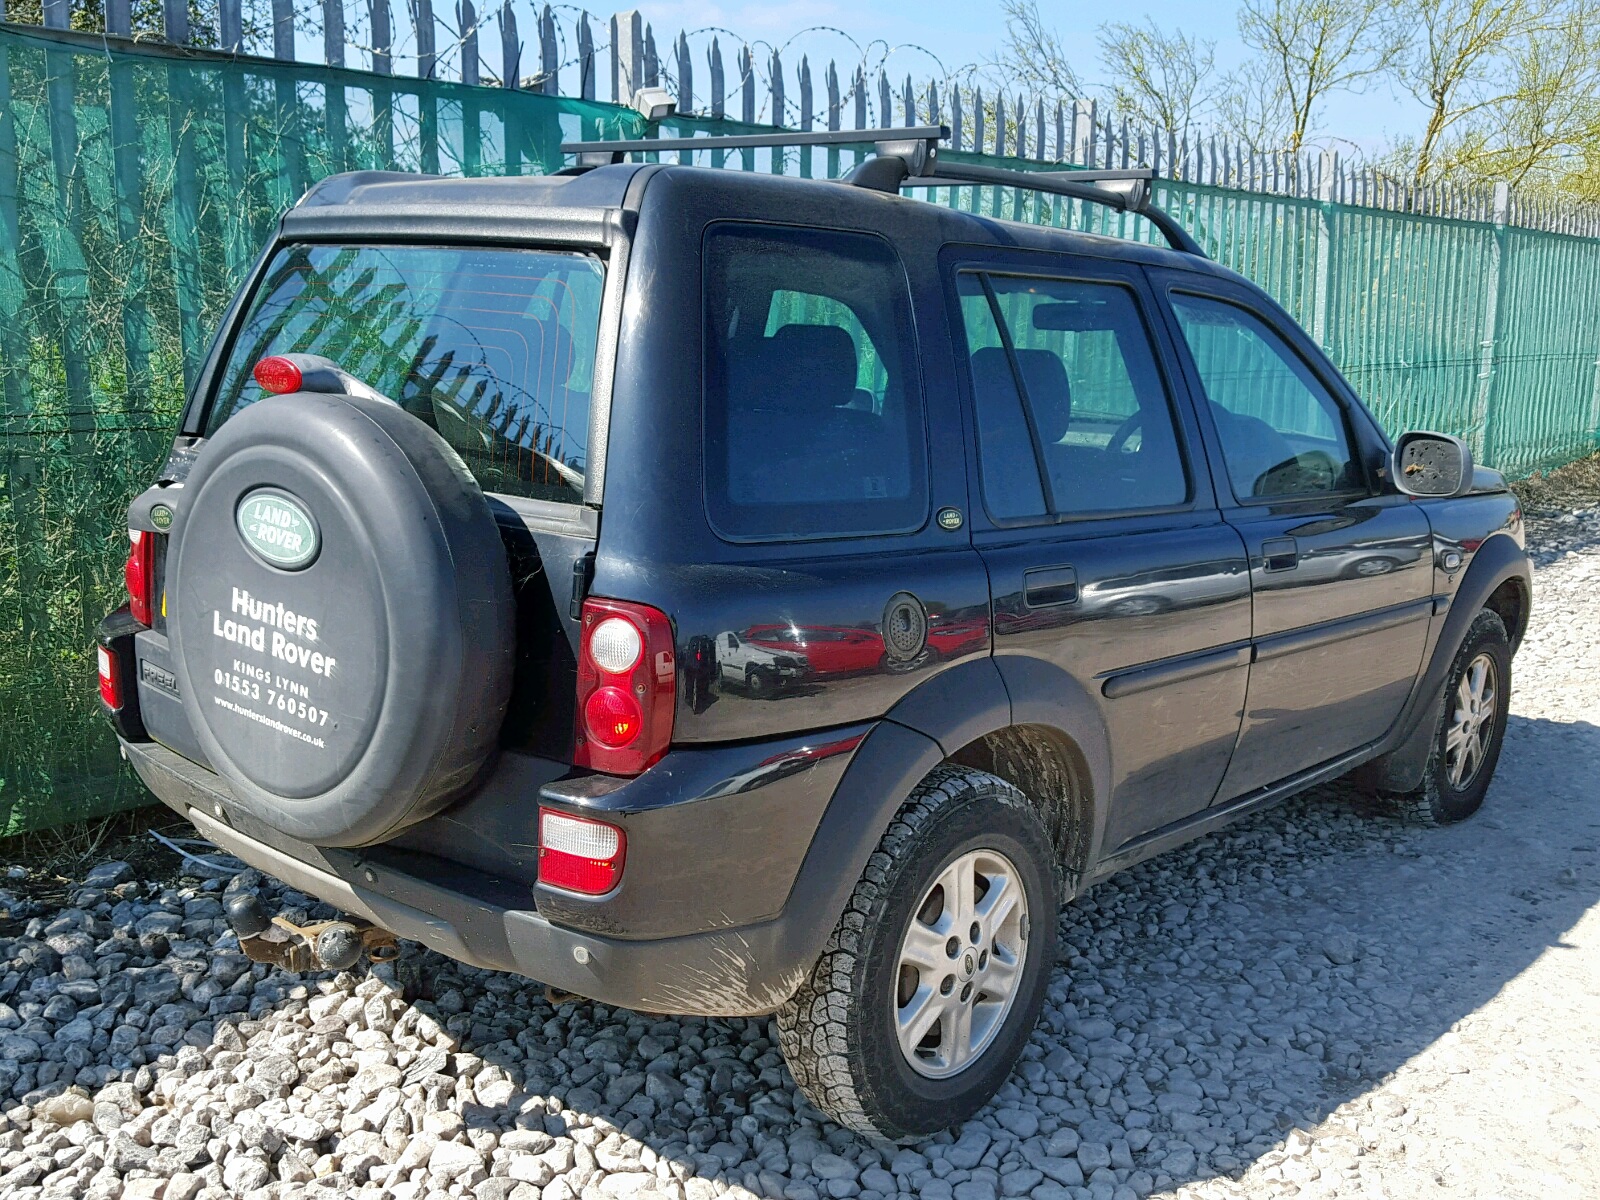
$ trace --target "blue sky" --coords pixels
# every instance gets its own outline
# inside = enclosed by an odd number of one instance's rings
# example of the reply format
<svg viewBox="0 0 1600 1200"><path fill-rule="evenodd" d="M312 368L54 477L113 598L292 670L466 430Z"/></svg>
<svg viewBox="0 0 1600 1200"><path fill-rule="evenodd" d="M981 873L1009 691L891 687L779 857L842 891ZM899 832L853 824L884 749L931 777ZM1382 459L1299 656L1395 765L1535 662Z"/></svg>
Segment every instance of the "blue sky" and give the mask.
<svg viewBox="0 0 1600 1200"><path fill-rule="evenodd" d="M735 0L635 0L662 40L679 30L722 25L749 40L767 40L780 44L810 26L833 26L863 44L879 38L897 48L890 62L892 76L909 72L918 79L934 73L932 64L911 45L925 46L950 69L992 58L1003 44L1004 28L997 6L987 0L878 0L868 4L837 0L770 0L766 4ZM1040 7L1069 44L1082 43L1077 70L1093 84L1105 79L1097 51L1096 27L1106 19L1138 21L1149 15L1164 27L1176 26L1216 41L1219 65L1226 70L1247 53L1237 36L1233 6L1200 0L1155 0L1113 7L1045 2ZM1330 134L1352 141L1369 151L1381 149L1390 137L1416 128L1416 105L1381 88L1363 94L1332 97L1320 125ZM855 54L842 36L813 31L796 43L816 60L834 56L842 66Z"/></svg>

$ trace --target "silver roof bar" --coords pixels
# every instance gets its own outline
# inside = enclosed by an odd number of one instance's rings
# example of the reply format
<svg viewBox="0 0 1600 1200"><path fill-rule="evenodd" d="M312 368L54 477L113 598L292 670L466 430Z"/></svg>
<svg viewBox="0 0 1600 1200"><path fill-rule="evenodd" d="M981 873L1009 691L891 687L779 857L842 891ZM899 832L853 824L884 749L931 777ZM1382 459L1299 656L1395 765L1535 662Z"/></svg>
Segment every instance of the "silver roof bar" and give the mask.
<svg viewBox="0 0 1600 1200"><path fill-rule="evenodd" d="M1156 177L1152 169L1024 171L942 160L937 145L951 135L947 126L918 127L773 133L563 143L562 152L578 156L577 171L623 161L630 153L820 146L873 145L875 155L856 166L841 182L896 194L903 188L954 186L1002 186L1037 191L1094 203L1141 216L1153 223L1175 250L1205 258L1204 251L1178 222L1154 205L1151 184Z"/></svg>

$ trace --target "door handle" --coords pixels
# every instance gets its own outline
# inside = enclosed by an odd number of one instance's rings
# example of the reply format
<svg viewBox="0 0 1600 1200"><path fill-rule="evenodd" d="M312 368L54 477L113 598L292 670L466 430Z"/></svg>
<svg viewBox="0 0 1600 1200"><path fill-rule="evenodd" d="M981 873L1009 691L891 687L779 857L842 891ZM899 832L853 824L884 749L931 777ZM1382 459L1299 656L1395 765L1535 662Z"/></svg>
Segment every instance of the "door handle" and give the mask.
<svg viewBox="0 0 1600 1200"><path fill-rule="evenodd" d="M1027 607L1034 608L1071 604L1079 599L1078 586L1075 568L1068 564L1048 567L1031 568L1024 571L1024 602Z"/></svg>
<svg viewBox="0 0 1600 1200"><path fill-rule="evenodd" d="M1264 540L1261 551L1265 571L1283 571L1292 569L1298 564L1298 549L1296 540L1292 536Z"/></svg>

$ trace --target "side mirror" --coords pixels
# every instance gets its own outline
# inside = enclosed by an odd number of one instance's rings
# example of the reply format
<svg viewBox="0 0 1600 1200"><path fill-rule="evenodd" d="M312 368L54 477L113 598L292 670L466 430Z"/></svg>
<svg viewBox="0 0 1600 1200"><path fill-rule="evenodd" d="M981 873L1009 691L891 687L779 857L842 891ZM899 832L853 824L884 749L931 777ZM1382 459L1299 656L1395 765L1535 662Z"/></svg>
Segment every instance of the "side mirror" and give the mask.
<svg viewBox="0 0 1600 1200"><path fill-rule="evenodd" d="M1423 498L1451 498L1467 494L1473 486L1474 465L1470 449L1462 440L1448 435L1413 431L1401 435L1396 441L1391 461L1391 477L1397 489L1407 495Z"/></svg>

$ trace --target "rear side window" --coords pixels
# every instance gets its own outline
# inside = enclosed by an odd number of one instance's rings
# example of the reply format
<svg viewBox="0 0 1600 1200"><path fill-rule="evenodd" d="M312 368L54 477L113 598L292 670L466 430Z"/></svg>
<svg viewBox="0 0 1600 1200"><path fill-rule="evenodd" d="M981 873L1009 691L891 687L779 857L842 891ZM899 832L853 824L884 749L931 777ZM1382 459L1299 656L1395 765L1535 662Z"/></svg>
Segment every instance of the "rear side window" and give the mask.
<svg viewBox="0 0 1600 1200"><path fill-rule="evenodd" d="M1025 518L1045 513L1078 516L1176 507L1188 501L1189 487L1175 418L1153 345L1132 293L1122 284L963 272L957 276L979 434L980 466L985 502L993 517Z"/></svg>
<svg viewBox="0 0 1600 1200"><path fill-rule="evenodd" d="M908 282L898 256L886 240L867 234L727 223L716 225L707 234L704 258L705 332L706 500L712 523L722 536L736 540L778 540L905 532L922 527L927 511L927 468L921 388L917 372Z"/></svg>
<svg viewBox="0 0 1600 1200"><path fill-rule="evenodd" d="M250 375L256 362L273 353L310 353L327 357L433 427L459 452L483 489L526 498L578 502L582 499L603 272L601 262L582 254L475 247L303 246L287 246L273 258L234 341L232 355L207 419L208 434L264 393Z"/></svg>

